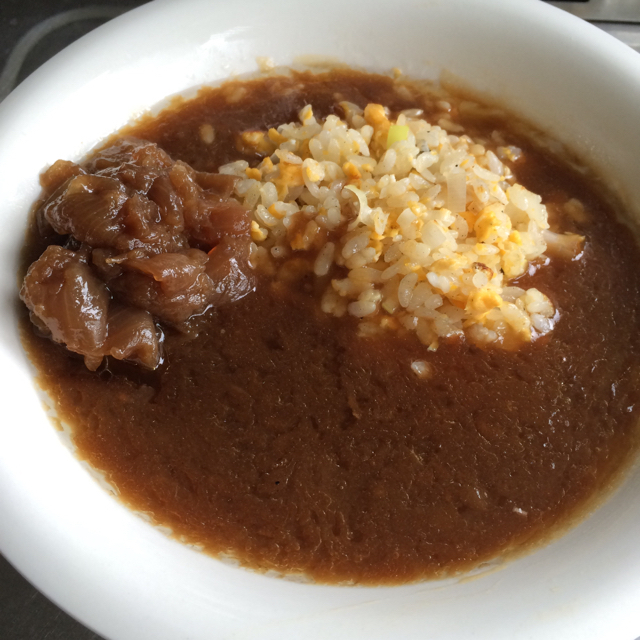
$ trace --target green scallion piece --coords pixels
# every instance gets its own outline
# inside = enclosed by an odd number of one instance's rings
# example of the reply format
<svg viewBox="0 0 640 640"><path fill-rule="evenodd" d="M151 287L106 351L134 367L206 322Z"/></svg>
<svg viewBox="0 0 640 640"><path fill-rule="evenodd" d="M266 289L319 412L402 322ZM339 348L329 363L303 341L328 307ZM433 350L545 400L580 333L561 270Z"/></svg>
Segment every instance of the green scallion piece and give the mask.
<svg viewBox="0 0 640 640"><path fill-rule="evenodd" d="M389 129L387 140L386 147L389 148L396 142L406 140L409 134L409 127L405 125L391 125Z"/></svg>

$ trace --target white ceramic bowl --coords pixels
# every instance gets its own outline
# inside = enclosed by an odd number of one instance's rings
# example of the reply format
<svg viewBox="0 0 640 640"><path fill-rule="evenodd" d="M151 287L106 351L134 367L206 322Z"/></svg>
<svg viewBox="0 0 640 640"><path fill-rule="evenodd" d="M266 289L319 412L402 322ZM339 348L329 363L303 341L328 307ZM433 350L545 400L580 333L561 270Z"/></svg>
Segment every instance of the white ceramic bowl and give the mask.
<svg viewBox="0 0 640 640"><path fill-rule="evenodd" d="M637 163L640 152L640 56L597 29L536 0L436 0L295 2L183 0L153 2L113 21L65 50L30 77L0 107L0 181L1 187L0 304L0 549L30 581L71 614L110 640L299 639L531 639L630 640L640 635L640 473L635 469L620 490L601 509L562 539L489 575L465 583L453 580L393 588L339 588L296 584L233 568L175 543L131 513L98 486L86 469L76 460L46 418L19 340L15 314L18 253L29 207L38 194L38 173L58 157L78 159L100 140L169 95L237 73L255 71L255 56L272 56L278 64L289 64L300 54L319 54L378 71L398 66L411 75L434 78L446 68L554 134L596 165L630 203L640 203Z"/></svg>

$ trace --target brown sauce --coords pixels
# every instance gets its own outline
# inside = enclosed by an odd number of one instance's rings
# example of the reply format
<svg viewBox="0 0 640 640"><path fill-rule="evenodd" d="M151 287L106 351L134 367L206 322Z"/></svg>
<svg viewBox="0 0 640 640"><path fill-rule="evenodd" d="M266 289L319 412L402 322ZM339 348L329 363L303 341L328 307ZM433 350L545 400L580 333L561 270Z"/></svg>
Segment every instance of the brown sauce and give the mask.
<svg viewBox="0 0 640 640"><path fill-rule="evenodd" d="M618 222L601 186L517 136L505 122L493 118L465 122L471 133L488 141L497 127L508 143L524 148L526 160L513 165L517 180L552 204L579 197L589 215L589 223L575 223L575 230L588 238L581 260L552 260L548 267L522 277L520 287L535 286L548 294L562 314L552 334L514 351L475 348L463 341L444 343L433 353L411 335L357 338L353 319L331 317L319 312L313 278L302 278L282 288L263 276L254 292L235 303L207 312L197 337L166 330L164 366L145 374L132 365L110 362L97 373L89 372L81 359L34 333L25 316L23 338L44 387L71 428L78 455L104 474L127 504L209 552L231 554L246 565L263 570L305 574L321 582L401 583L468 569L517 546L542 538L550 528L575 516L594 495L603 490L636 449L640 376L640 255L629 230ZM244 156L236 150L234 132L264 128L291 121L307 102L322 116L335 110L336 95L361 105L374 101L398 110L419 105L428 115L437 113L436 98L398 94L392 79L337 70L326 76L300 75L202 91L200 95L132 128L129 133L158 143L175 160L181 159L200 171L215 171L219 165ZM408 366L416 358L430 363L435 374L428 380L419 379ZM201 124L211 124L216 133L213 144L202 141ZM31 257L43 250L32 238Z"/></svg>

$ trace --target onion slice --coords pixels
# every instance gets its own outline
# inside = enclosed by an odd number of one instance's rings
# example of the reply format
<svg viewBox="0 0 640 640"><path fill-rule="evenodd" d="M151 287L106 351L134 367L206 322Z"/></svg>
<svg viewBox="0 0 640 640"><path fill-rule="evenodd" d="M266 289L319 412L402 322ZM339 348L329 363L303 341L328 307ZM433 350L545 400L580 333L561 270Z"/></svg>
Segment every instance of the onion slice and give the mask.
<svg viewBox="0 0 640 640"><path fill-rule="evenodd" d="M363 191L353 185L346 185L342 192L344 197L344 191L351 191L356 197L359 203L359 208L357 217L350 223L348 229L353 230L359 222L370 227L375 226L371 216L371 208L368 204L367 197Z"/></svg>

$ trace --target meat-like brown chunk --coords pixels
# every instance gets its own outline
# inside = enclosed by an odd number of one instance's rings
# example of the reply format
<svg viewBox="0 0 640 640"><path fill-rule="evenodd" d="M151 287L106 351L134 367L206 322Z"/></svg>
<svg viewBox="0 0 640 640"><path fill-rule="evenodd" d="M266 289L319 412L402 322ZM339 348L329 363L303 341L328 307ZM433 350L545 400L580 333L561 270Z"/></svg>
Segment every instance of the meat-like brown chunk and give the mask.
<svg viewBox="0 0 640 640"><path fill-rule="evenodd" d="M181 213L182 204L176 194L165 194L170 185L167 174L173 164L169 156L154 144L134 139L123 139L112 146L102 150L87 164L88 173L77 165L58 160L43 176L42 182L48 190L57 185L56 189L42 207L41 215L57 234L68 234L94 247L112 248L121 253L140 247L151 254L188 248L187 238L182 234ZM160 198L159 204L146 195L159 180L158 187L152 192ZM179 224L171 224L171 208L176 209Z"/></svg>
<svg viewBox="0 0 640 640"><path fill-rule="evenodd" d="M169 294L175 294L182 290L189 288L205 270L205 266L208 260L207 254L197 249L190 249L182 253L169 253L148 257L130 257L122 262L126 269L139 272L151 277L154 281L158 282L163 291Z"/></svg>
<svg viewBox="0 0 640 640"><path fill-rule="evenodd" d="M69 235L94 247L111 248L121 253L137 249L156 254L187 249L190 242L209 251L226 236L248 236L250 228L249 212L231 196L237 178L226 175L197 172L183 162L173 163L168 155L154 144L134 139L125 139L99 152L86 166L89 173L74 163L57 161L41 178L49 197L42 207L39 216L59 234Z"/></svg>
<svg viewBox="0 0 640 640"><path fill-rule="evenodd" d="M176 191L168 175L162 175L155 180L148 193L148 197L157 204L161 222L169 227L173 228L177 232L181 234L184 230L183 204L182 200Z"/></svg>
<svg viewBox="0 0 640 640"><path fill-rule="evenodd" d="M150 142L133 138L123 138L112 145L99 151L87 164L87 170L91 173L98 175L116 178L128 187L140 193L146 194L156 179L165 173L173 164L170 156L156 145Z"/></svg>
<svg viewBox="0 0 640 640"><path fill-rule="evenodd" d="M82 254L73 252L56 245L48 247L39 259L30 266L24 281L20 294L22 299L30 310L40 321L40 325L46 327L54 341L65 344L68 349L84 356L86 365L90 369L95 370L102 360L101 350L104 345L107 333L107 313L110 296L107 287L92 271Z"/></svg>
<svg viewBox="0 0 640 640"><path fill-rule="evenodd" d="M199 249L191 249L182 253L169 253L149 257L141 256L136 252L113 259L123 271L109 283L110 288L129 304L148 310L156 317L174 325L179 325L193 316L202 314L207 308L233 302L245 296L253 289L254 281L248 262L250 240L246 238L226 238L208 255Z"/></svg>
<svg viewBox="0 0 640 640"><path fill-rule="evenodd" d="M120 264L123 258L115 250L106 248L97 248L92 250L91 258L91 262L101 278L108 284L108 282L122 274L122 268Z"/></svg>
<svg viewBox="0 0 640 640"><path fill-rule="evenodd" d="M128 199L123 208L124 228L119 240L115 248L122 251L138 248L152 254L157 254L188 248L188 241L182 234L171 227L162 222L158 204L137 193Z"/></svg>
<svg viewBox="0 0 640 640"><path fill-rule="evenodd" d="M93 371L99 367L104 355L110 355L119 360L132 360L152 369L156 368L160 361L160 345L153 319L146 311L124 307L110 306L110 294L105 284L94 273L87 261L87 251L74 252L52 244L30 267L21 289L20 296L29 309L38 326L49 333L54 341L62 343L70 350L83 356L86 366Z"/></svg>
<svg viewBox="0 0 640 640"><path fill-rule="evenodd" d="M236 184L238 180L238 177L226 174L212 173L194 171L193 174L198 185L203 189L223 200L229 199L232 195Z"/></svg>
<svg viewBox="0 0 640 640"><path fill-rule="evenodd" d="M207 195L199 199L197 205L194 209L188 210L185 220L189 234L195 239L207 245L216 246L223 238L232 237L246 237L250 228L250 219L249 212L240 204L231 200L220 200Z"/></svg>
<svg viewBox="0 0 640 640"><path fill-rule="evenodd" d="M120 360L129 360L143 365L151 369L155 369L159 365L161 358L160 344L157 331L151 314L146 311L130 307L114 305L109 311L108 320L108 329L104 353Z"/></svg>
<svg viewBox="0 0 640 640"><path fill-rule="evenodd" d="M129 304L147 310L160 319L175 325L182 323L192 316L201 314L211 305L215 294L215 284L205 272L207 254L196 249L192 249L184 254L164 254L147 258L133 258L122 261L123 273L110 283L110 288Z"/></svg>
<svg viewBox="0 0 640 640"><path fill-rule="evenodd" d="M110 305L110 293L106 286L95 274L87 262L87 250L76 252L52 244L30 267L23 283L20 296L32 313L34 321L41 329L48 332L53 340L64 345L70 350L84 356L86 366L91 370L97 369L105 355L111 355L118 359L132 360L150 368L157 367L161 359L159 339L151 315L143 310Z"/></svg>
<svg viewBox="0 0 640 640"><path fill-rule="evenodd" d="M43 205L43 216L57 233L63 235L70 235L93 246L112 246L116 244L124 226L120 211L128 198L124 185L115 179L84 174L72 177Z"/></svg>
<svg viewBox="0 0 640 640"><path fill-rule="evenodd" d="M231 176L196 172L184 162L177 162L172 169L169 177L176 191L180 196L184 205L184 215L185 231L192 241L202 244L208 249L218 244L225 236L247 236L250 229L250 214L240 203L228 197L237 179Z"/></svg>
<svg viewBox="0 0 640 640"><path fill-rule="evenodd" d="M71 350L84 355L88 368L97 369L104 355L135 361L153 369L161 360L159 338L152 316L177 326L210 307L239 299L253 289L252 271L249 265L250 220L248 211L231 197L237 177L195 171L185 163L175 162L154 143L127 137L100 151L83 166L60 160L41 176L46 198L37 215L42 235L68 235L82 244L79 253L51 246L29 270L21 295L33 314L34 321Z"/></svg>
<svg viewBox="0 0 640 640"><path fill-rule="evenodd" d="M94 247L111 247L120 252L141 248L151 253L180 249L187 246L186 238L160 222L159 208L154 202L137 193L130 195L122 182L114 178L89 174L72 177L43 207L43 216L56 233L73 237Z"/></svg>
<svg viewBox="0 0 640 640"><path fill-rule="evenodd" d="M85 170L77 164L70 161L61 160L57 160L48 170L41 175L41 184L46 195L51 195L73 177L86 174Z"/></svg>
<svg viewBox="0 0 640 640"><path fill-rule="evenodd" d="M211 299L211 304L218 306L222 304L238 301L253 290L255 283L249 264L250 239L245 237L227 237L211 252L206 268L206 272L213 282L215 294Z"/></svg>

